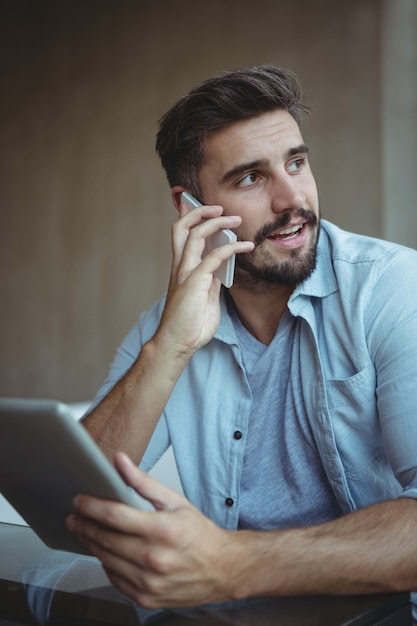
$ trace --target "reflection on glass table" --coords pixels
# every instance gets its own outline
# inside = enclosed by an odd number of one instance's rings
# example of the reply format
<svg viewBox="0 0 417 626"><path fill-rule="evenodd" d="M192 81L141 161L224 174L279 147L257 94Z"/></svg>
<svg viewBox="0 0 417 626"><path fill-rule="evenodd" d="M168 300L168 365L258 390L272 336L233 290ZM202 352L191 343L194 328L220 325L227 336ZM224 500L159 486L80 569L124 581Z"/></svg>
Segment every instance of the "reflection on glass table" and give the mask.
<svg viewBox="0 0 417 626"><path fill-rule="evenodd" d="M172 611L147 611L135 605L112 586L96 558L48 549L29 527L0 523L0 624L43 624L52 626L70 624L86 625L99 624L178 626L194 625L289 626L377 626L410 626L412 622L408 594L398 594L345 597L313 597L257 599Z"/></svg>

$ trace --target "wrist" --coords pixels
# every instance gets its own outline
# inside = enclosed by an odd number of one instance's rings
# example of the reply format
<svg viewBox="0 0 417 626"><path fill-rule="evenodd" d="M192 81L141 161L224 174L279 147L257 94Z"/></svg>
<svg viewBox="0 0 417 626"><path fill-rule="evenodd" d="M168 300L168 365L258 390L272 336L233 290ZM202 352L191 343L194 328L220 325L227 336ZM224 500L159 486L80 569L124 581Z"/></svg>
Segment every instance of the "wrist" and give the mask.
<svg viewBox="0 0 417 626"><path fill-rule="evenodd" d="M258 589L260 581L259 579L262 575L259 566L259 557L258 550L256 546L258 533L254 531L224 531L227 535L224 549L222 553L223 557L219 560L219 566L222 572L227 598L234 600L240 600L261 595Z"/></svg>
<svg viewBox="0 0 417 626"><path fill-rule="evenodd" d="M230 597L236 600L257 597L265 597L282 593L286 586L285 579L290 573L282 563L285 551L284 546L286 540L282 531L272 531L242 530L232 532L225 550L225 558L229 559L231 567L226 582L229 586Z"/></svg>
<svg viewBox="0 0 417 626"><path fill-rule="evenodd" d="M159 378L163 375L168 380L175 384L188 363L192 355L181 349L181 347L176 345L157 331L151 339L143 345L139 357L142 363L152 371Z"/></svg>
<svg viewBox="0 0 417 626"><path fill-rule="evenodd" d="M189 344L185 341L182 341L170 332L161 324L152 338L148 342L148 349L154 356L159 355L163 355L163 359L165 362L169 360L173 366L183 369L198 349L198 347L193 344Z"/></svg>

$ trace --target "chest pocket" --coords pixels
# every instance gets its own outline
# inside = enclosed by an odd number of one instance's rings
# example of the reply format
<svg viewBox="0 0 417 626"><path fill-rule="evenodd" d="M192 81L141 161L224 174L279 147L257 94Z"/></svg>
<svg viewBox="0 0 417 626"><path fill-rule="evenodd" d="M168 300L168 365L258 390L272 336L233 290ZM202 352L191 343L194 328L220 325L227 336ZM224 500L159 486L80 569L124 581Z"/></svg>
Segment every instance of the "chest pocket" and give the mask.
<svg viewBox="0 0 417 626"><path fill-rule="evenodd" d="M351 479L358 480L369 479L369 472L373 473L379 471L381 467L385 468L387 462L383 444L376 402L376 375L374 367L371 362L355 375L345 380L333 380L327 382L328 405L337 447L343 460L346 472Z"/></svg>
<svg viewBox="0 0 417 626"><path fill-rule="evenodd" d="M336 410L340 416L344 415L346 420L353 424L359 419L361 415L369 415L369 409L372 413L376 413L376 396L375 392L376 384L376 375L373 363L370 362L367 366L352 376L343 380L331 380L326 382L328 406L331 411Z"/></svg>

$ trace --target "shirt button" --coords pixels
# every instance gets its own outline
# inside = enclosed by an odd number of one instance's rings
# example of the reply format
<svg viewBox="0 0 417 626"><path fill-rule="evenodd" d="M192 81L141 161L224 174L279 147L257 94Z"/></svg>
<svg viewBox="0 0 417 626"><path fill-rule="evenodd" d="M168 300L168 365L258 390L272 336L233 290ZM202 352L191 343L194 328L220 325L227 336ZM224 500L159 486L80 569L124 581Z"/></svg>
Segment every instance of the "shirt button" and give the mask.
<svg viewBox="0 0 417 626"><path fill-rule="evenodd" d="M227 499L226 497L225 504L230 507L233 506L234 502L234 500L232 498L228 497Z"/></svg>
<svg viewBox="0 0 417 626"><path fill-rule="evenodd" d="M234 432L234 436L235 440L240 440L242 437L243 436L241 431L238 430Z"/></svg>

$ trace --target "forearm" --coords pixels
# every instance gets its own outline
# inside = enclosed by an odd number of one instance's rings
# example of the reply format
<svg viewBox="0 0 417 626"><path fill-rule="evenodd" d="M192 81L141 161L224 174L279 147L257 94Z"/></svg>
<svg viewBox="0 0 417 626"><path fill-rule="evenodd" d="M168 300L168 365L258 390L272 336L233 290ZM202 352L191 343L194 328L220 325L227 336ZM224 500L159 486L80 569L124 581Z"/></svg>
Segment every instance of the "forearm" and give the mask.
<svg viewBox="0 0 417 626"><path fill-rule="evenodd" d="M125 451L136 464L141 460L157 423L162 413L174 386L186 363L176 356L170 356L169 351L160 345L157 336L144 345L137 359L126 373L106 396L84 420L83 424L109 459L112 460L116 451Z"/></svg>
<svg viewBox="0 0 417 626"><path fill-rule="evenodd" d="M373 593L417 589L417 503L407 498L371 506L328 523L310 527L281 531L264 532L236 531L233 555L237 578L233 596L241 597L273 595L340 594Z"/></svg>
<svg viewBox="0 0 417 626"><path fill-rule="evenodd" d="M237 216L222 216L222 207L214 206L180 212L183 217L174 224L172 237L173 255L170 282L163 312L157 331L153 338L144 345L137 360L98 406L84 419L84 425L111 461L116 451L125 451L136 463L142 458L160 416L179 377L194 353L212 339L218 326L220 318L220 307L219 302L220 282L212 277L223 261L236 253L251 251L254 243L241 241L223 246L202 260L201 252L204 248L204 238L223 228L236 227L242 220Z"/></svg>

